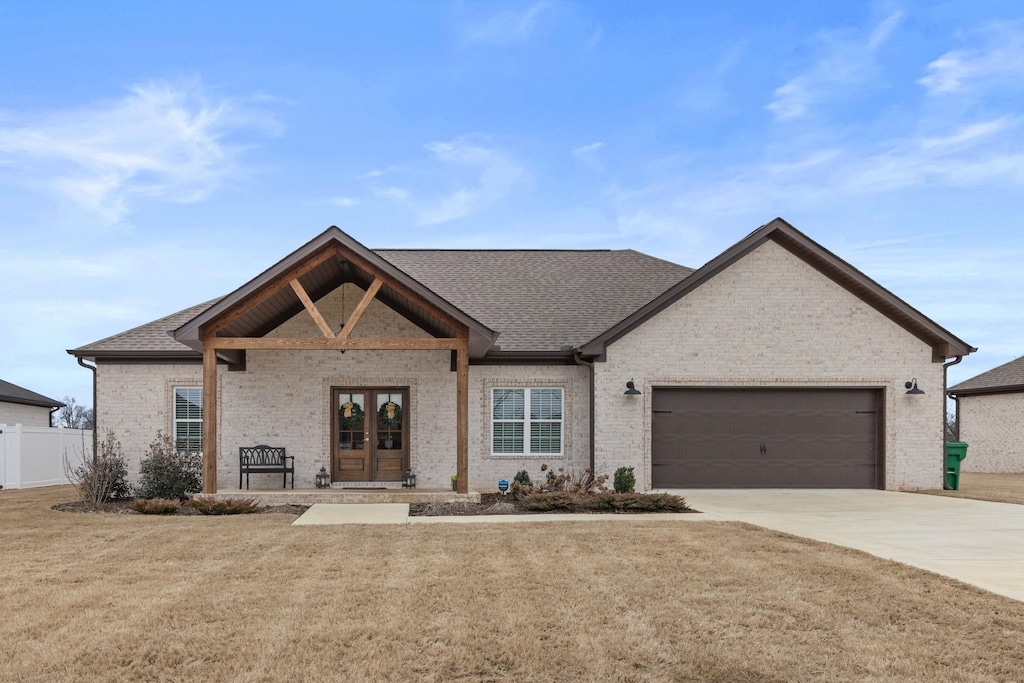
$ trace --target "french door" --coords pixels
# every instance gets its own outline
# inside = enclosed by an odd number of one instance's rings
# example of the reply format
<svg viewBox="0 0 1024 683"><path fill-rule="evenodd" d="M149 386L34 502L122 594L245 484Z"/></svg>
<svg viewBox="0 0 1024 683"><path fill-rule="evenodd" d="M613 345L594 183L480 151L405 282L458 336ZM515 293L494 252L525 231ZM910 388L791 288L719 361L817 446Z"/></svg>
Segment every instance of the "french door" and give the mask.
<svg viewBox="0 0 1024 683"><path fill-rule="evenodd" d="M408 390L404 388L357 388L335 387L332 391L332 480L342 482L401 481L405 470L409 465L408 430Z"/></svg>

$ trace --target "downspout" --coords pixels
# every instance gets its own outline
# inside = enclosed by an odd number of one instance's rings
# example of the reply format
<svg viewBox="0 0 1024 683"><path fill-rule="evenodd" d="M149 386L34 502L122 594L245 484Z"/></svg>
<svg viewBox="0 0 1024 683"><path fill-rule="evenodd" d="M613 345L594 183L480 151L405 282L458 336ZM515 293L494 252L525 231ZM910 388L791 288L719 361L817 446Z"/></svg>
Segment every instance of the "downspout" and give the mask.
<svg viewBox="0 0 1024 683"><path fill-rule="evenodd" d="M56 412L60 409L60 405L52 408L49 412L49 427L55 427L54 422L53 416L55 412Z"/></svg>
<svg viewBox="0 0 1024 683"><path fill-rule="evenodd" d="M595 467L595 445L594 441L595 433L595 390L594 361L584 361L577 349L574 354L574 360L576 364L589 368L589 465L591 472L591 477L596 476Z"/></svg>
<svg viewBox="0 0 1024 683"><path fill-rule="evenodd" d="M963 356L957 356L954 360L943 364L943 423L945 432L946 415L945 398L948 396L947 391L947 378L948 368L954 365L959 364L962 360ZM955 408L954 413L954 436L956 440L960 440L959 402L959 398L955 395L949 397L953 399Z"/></svg>
<svg viewBox="0 0 1024 683"><path fill-rule="evenodd" d="M77 361L79 365L92 371L92 399L93 421L93 435L92 439L93 443L93 458L96 459L98 451L97 449L98 441L98 409L96 400L97 396L97 386L96 365L85 364L83 357L77 357Z"/></svg>
<svg viewBox="0 0 1024 683"><path fill-rule="evenodd" d="M946 440L945 429L947 416L946 415L947 379L948 368L961 362L963 357L961 354L951 361L943 364L943 399L942 403L943 413L943 423L942 458L940 462L942 463L942 476L943 488L945 488L946 464L945 466L946 450L945 444ZM955 437L957 441L960 437L959 410L959 399L954 396L955 414L955 418L954 422L955 428Z"/></svg>

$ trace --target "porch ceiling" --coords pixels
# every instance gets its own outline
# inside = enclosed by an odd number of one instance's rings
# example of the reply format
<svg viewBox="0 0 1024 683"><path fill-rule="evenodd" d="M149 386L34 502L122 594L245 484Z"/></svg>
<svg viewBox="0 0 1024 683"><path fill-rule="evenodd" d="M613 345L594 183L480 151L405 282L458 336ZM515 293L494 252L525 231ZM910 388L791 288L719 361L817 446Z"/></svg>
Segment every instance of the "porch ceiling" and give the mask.
<svg viewBox="0 0 1024 683"><path fill-rule="evenodd" d="M470 356L483 357L498 335L338 229L333 227L179 328L173 334L175 339L198 351L202 350L202 337L210 333L220 337L262 337L304 309L303 303L288 282L296 278L312 300L316 301L343 284L352 283L365 291L377 277L383 283L375 297L431 336L444 338L468 335Z"/></svg>

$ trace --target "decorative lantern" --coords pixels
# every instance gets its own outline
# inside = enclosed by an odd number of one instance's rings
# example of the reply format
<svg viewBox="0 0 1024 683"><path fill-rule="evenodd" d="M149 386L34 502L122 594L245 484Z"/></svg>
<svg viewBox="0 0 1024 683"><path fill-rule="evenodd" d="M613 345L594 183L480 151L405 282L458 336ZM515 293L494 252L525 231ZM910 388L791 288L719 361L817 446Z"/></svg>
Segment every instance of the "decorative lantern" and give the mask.
<svg viewBox="0 0 1024 683"><path fill-rule="evenodd" d="M411 469L406 469L404 473L402 486L405 488L416 488L416 476Z"/></svg>
<svg viewBox="0 0 1024 683"><path fill-rule="evenodd" d="M330 477L323 465L315 478L316 488L320 489L329 488L330 486Z"/></svg>
<svg viewBox="0 0 1024 683"><path fill-rule="evenodd" d="M498 485L498 489L503 495L507 495L509 488L509 482L506 480L499 480Z"/></svg>

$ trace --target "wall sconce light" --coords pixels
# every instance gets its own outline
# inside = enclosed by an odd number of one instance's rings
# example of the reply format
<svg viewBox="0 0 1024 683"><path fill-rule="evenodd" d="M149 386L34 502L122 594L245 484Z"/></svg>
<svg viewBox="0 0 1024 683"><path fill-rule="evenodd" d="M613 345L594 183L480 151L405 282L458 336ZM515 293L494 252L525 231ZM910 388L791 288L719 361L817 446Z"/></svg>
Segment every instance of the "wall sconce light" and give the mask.
<svg viewBox="0 0 1024 683"><path fill-rule="evenodd" d="M639 395L642 393L636 389L633 378L631 378L626 384L627 388L623 395Z"/></svg>
<svg viewBox="0 0 1024 683"><path fill-rule="evenodd" d="M916 377L911 380L905 383L905 388L909 390L905 394L912 395L922 395L926 392L918 388Z"/></svg>

